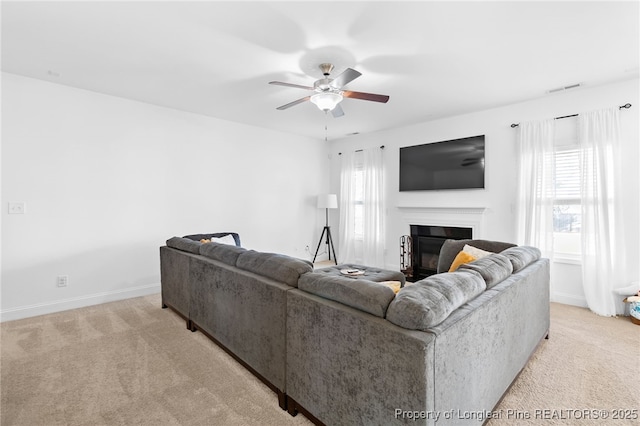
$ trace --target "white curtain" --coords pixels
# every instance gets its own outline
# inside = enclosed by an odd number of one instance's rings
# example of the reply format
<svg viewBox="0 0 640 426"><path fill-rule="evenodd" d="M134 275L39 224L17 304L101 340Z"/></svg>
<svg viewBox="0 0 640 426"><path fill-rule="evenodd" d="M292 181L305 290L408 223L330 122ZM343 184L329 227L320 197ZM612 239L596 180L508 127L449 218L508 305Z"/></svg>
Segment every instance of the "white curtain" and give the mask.
<svg viewBox="0 0 640 426"><path fill-rule="evenodd" d="M518 141L518 196L517 209L518 241L519 245L530 245L540 249L544 257L551 258L553 254L553 215L555 159L554 146L554 135L555 125L553 119L535 122L523 123L519 124Z"/></svg>
<svg viewBox="0 0 640 426"><path fill-rule="evenodd" d="M615 192L619 190L620 148L620 131L619 112L617 108L603 110L580 114L578 119L579 131L579 142L581 146L582 252L582 275L584 292L589 308L597 314L605 316L616 316L616 304L613 289L625 286L621 276L622 265L625 265L623 235L619 225L620 199Z"/></svg>
<svg viewBox="0 0 640 426"><path fill-rule="evenodd" d="M368 265L383 268L385 267L384 258L384 238L385 234L384 223L384 185L382 148L363 149L363 231L362 235L363 239L363 252L362 256L364 265Z"/></svg>
<svg viewBox="0 0 640 426"><path fill-rule="evenodd" d="M372 148L356 152L342 154L340 202L340 238L339 253L340 261L344 263L359 263L368 266L384 267L384 238L385 234L384 205L384 174L382 148Z"/></svg>
<svg viewBox="0 0 640 426"><path fill-rule="evenodd" d="M355 204L356 196L356 184L354 176L359 167L356 156L357 152L346 152L341 155L340 191L339 196L339 210L340 214L339 229L339 244L338 255L341 263L355 263L356 255L355 222L355 218L356 208Z"/></svg>

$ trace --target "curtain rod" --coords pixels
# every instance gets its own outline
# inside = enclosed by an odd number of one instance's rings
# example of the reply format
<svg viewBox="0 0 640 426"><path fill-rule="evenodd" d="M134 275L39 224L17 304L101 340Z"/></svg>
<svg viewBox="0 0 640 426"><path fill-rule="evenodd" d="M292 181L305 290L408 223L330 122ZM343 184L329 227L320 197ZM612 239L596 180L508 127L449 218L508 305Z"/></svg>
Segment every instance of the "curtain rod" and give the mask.
<svg viewBox="0 0 640 426"><path fill-rule="evenodd" d="M556 120L561 119L567 118L574 117L578 116L580 114L574 114L570 115L558 117L555 117ZM619 109L627 109L631 108L632 105L629 103L624 104L626 105L619 106ZM519 123L517 123L511 124L510 128L514 128L519 126Z"/></svg>
<svg viewBox="0 0 640 426"><path fill-rule="evenodd" d="M355 151L353 152L362 152L363 150L364 149L360 149ZM379 147L381 148L379 149L383 149L386 147L383 145ZM341 151L340 153L339 151L338 155L342 155Z"/></svg>

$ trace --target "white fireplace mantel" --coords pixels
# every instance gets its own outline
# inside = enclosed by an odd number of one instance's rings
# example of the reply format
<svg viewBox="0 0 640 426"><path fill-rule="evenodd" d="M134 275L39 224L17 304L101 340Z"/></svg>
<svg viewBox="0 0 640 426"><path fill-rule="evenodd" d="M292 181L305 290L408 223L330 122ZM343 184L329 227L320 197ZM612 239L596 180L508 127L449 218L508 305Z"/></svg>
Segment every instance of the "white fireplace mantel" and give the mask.
<svg viewBox="0 0 640 426"><path fill-rule="evenodd" d="M410 225L415 225L472 228L472 238L477 239L483 238L483 227L485 207L429 207L397 206L404 223L403 227L406 231L406 235L410 234Z"/></svg>

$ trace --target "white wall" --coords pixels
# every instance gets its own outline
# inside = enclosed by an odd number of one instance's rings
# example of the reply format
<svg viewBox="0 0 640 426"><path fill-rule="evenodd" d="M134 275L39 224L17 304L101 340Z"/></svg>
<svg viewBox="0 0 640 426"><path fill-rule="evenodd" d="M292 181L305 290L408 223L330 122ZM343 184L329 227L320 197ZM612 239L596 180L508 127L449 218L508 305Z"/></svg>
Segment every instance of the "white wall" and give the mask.
<svg viewBox="0 0 640 426"><path fill-rule="evenodd" d="M244 247L310 258L304 246L315 246L325 218L315 205L317 194L328 191L326 142L191 114L4 73L2 77L2 269L1 319L12 319L160 291L159 248L170 236L192 233L228 231L239 232ZM26 215L7 215L9 201L26 202ZM68 274L69 286L58 289L55 277Z"/></svg>
<svg viewBox="0 0 640 426"><path fill-rule="evenodd" d="M331 186L334 192L339 192L339 152L383 145L387 180L387 240L386 268L399 269L399 237L410 232L404 225L400 207L484 207L481 235L474 237L516 242L515 220L516 184L516 131L509 124L567 115L631 103L633 108L621 111L624 141L625 159L622 170L628 195L625 208L625 227L630 238L626 252L629 260L622 268L626 267L629 280L639 280L640 251L639 206L640 183L639 164L639 88L638 79L594 87L586 87L544 97L536 100L468 114L436 120L383 132L354 136L330 142L330 155L332 159ZM398 192L399 147L478 135L486 136L486 173L484 190ZM552 267L552 300L586 307L580 274L580 265L555 262ZM338 214L334 212L333 223L338 224Z"/></svg>

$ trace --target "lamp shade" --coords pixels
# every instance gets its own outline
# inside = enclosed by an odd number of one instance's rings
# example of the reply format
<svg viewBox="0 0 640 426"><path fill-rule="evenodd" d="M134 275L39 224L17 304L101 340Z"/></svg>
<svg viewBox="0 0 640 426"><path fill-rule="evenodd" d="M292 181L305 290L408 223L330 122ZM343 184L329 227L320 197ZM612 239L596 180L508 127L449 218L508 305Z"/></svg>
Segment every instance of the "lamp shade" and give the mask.
<svg viewBox="0 0 640 426"><path fill-rule="evenodd" d="M338 103L343 100L343 96L337 93L325 92L327 93L319 93L311 96L310 101L316 105L320 110L325 111L330 111L334 109Z"/></svg>
<svg viewBox="0 0 640 426"><path fill-rule="evenodd" d="M320 194L322 195L318 195L317 206L319 208L323 208L334 209L338 207L337 200L337 195L335 194Z"/></svg>

